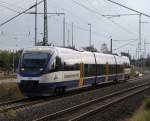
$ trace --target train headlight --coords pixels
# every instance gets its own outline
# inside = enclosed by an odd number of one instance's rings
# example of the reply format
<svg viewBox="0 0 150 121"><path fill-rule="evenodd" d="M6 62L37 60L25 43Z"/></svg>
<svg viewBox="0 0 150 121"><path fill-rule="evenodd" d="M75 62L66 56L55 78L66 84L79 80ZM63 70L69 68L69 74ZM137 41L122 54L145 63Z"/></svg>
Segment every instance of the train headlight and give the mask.
<svg viewBox="0 0 150 121"><path fill-rule="evenodd" d="M21 68L21 71L24 71L24 68Z"/></svg>
<svg viewBox="0 0 150 121"><path fill-rule="evenodd" d="M40 68L40 71L43 71L43 68Z"/></svg>

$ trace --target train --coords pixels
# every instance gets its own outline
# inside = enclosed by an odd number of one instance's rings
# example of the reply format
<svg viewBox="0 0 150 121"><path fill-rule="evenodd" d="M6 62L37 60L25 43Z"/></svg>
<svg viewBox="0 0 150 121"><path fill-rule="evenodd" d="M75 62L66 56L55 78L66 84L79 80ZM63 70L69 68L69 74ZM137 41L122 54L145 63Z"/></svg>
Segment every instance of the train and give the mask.
<svg viewBox="0 0 150 121"><path fill-rule="evenodd" d="M34 47L28 48L23 50L18 66L18 71L17 76L18 80L18 84L22 94L28 97L45 96L50 96L57 93L63 93L66 91L78 89L90 86L94 86L99 84L113 82L117 82L122 80L124 81L130 78L130 61L128 57L115 55L111 54L106 54L98 52L92 52L81 50L72 49L60 47L46 46L36 46Z"/></svg>

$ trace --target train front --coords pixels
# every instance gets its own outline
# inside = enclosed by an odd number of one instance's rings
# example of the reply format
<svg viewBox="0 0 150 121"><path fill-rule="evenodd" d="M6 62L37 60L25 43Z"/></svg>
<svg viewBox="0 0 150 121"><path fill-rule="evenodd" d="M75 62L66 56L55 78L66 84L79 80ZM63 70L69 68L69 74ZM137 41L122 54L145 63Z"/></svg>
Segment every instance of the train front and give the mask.
<svg viewBox="0 0 150 121"><path fill-rule="evenodd" d="M18 69L18 84L21 91L23 95L30 97L41 96L47 96L51 95L53 90L51 88L46 82L47 81L45 77L47 77L44 75L47 75L49 71L49 63L51 59L52 54L48 51L41 51L37 50L39 51L27 51L23 52L22 56L21 57Z"/></svg>

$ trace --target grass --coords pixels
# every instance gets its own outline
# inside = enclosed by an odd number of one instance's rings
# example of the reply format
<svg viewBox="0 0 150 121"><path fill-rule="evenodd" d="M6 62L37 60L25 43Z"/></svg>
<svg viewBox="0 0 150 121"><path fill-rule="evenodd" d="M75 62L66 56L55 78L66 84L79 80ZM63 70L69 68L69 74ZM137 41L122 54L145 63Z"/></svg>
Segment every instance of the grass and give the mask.
<svg viewBox="0 0 150 121"><path fill-rule="evenodd" d="M136 70L132 68L131 69L130 75L131 79L132 77L136 77Z"/></svg>
<svg viewBox="0 0 150 121"><path fill-rule="evenodd" d="M19 89L17 84L15 83L1 83L0 86L0 102L8 101L13 100L14 100L18 99L23 98L23 97Z"/></svg>
<svg viewBox="0 0 150 121"><path fill-rule="evenodd" d="M0 112L2 114L4 114L2 115L10 120L15 120L17 115L15 110L5 110L1 109Z"/></svg>
<svg viewBox="0 0 150 121"><path fill-rule="evenodd" d="M16 79L17 78L16 75L0 75L0 80L8 79L12 79L12 78Z"/></svg>
<svg viewBox="0 0 150 121"><path fill-rule="evenodd" d="M23 96L20 91L18 87L17 83L1 83L0 86L0 102L5 102L13 100L17 100L23 98ZM8 118L8 119L13 120L16 118L16 111L14 110L10 110L0 109L0 113L1 113Z"/></svg>
<svg viewBox="0 0 150 121"><path fill-rule="evenodd" d="M139 109L133 116L131 119L127 120L128 121L150 121L150 98L149 98L145 100L144 101L142 105Z"/></svg>

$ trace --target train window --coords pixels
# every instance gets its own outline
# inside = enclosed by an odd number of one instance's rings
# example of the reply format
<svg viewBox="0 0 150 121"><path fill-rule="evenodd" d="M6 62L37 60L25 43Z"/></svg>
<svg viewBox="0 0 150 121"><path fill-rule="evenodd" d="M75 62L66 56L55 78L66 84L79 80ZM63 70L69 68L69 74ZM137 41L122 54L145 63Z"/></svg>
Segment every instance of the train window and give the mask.
<svg viewBox="0 0 150 121"><path fill-rule="evenodd" d="M73 64L67 64L65 61L62 67L62 71L73 71L80 70L80 64L77 63Z"/></svg>
<svg viewBox="0 0 150 121"><path fill-rule="evenodd" d="M109 74L112 74L112 65L109 65Z"/></svg>
<svg viewBox="0 0 150 121"><path fill-rule="evenodd" d="M105 71L104 69L104 65L101 65L101 70L102 68L101 73L101 75L104 75Z"/></svg>
<svg viewBox="0 0 150 121"><path fill-rule="evenodd" d="M88 72L89 68L88 70L88 64L84 64L84 76L87 77L88 76Z"/></svg>
<svg viewBox="0 0 150 121"><path fill-rule="evenodd" d="M62 66L61 62L61 58L57 56L56 57L56 62L55 69L56 71L61 70L61 64Z"/></svg>
<svg viewBox="0 0 150 121"><path fill-rule="evenodd" d="M94 64L84 64L84 76L86 77L91 76L95 76L96 74L96 65Z"/></svg>
<svg viewBox="0 0 150 121"><path fill-rule="evenodd" d="M98 63L97 68L97 75L100 75L100 70L101 72L100 66Z"/></svg>
<svg viewBox="0 0 150 121"><path fill-rule="evenodd" d="M97 75L103 75L104 73L104 65L100 64L98 64L97 67Z"/></svg>
<svg viewBox="0 0 150 121"><path fill-rule="evenodd" d="M80 70L80 64L74 64L74 70Z"/></svg>
<svg viewBox="0 0 150 121"><path fill-rule="evenodd" d="M54 63L53 63L51 67L50 73L51 72L55 72L56 71Z"/></svg>
<svg viewBox="0 0 150 121"><path fill-rule="evenodd" d="M117 65L117 73L123 73L123 65Z"/></svg>

